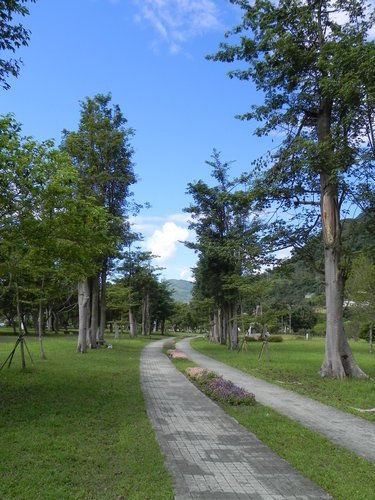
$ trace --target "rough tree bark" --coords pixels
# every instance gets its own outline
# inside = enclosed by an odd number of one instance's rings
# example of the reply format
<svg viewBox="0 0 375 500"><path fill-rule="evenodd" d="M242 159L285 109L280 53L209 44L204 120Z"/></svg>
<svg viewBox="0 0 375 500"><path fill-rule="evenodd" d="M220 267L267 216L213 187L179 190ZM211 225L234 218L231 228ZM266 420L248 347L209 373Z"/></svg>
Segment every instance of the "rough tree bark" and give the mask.
<svg viewBox="0 0 375 500"><path fill-rule="evenodd" d="M143 293L142 302L142 335L144 336L149 335L151 330L150 319L150 303L149 292L147 291Z"/></svg>
<svg viewBox="0 0 375 500"><path fill-rule="evenodd" d="M135 315L131 307L129 309L129 321L130 337L133 338L136 336L137 332L137 324Z"/></svg>
<svg viewBox="0 0 375 500"><path fill-rule="evenodd" d="M325 355L320 371L321 377L343 378L347 376L366 377L365 373L359 368L355 361L347 340L343 323L343 289L344 283L340 264L341 234L340 209L338 199L338 191L334 173L329 165L321 165L320 184L320 200L324 254L326 305L326 328ZM332 103L323 101L317 123L317 129L318 141L323 145L330 144ZM329 151L327 151L329 159Z"/></svg>
<svg viewBox="0 0 375 500"><path fill-rule="evenodd" d="M107 262L105 259L101 272L101 281L100 304L100 325L98 339L99 344L104 344L104 335L106 324L106 294L107 266Z"/></svg>
<svg viewBox="0 0 375 500"><path fill-rule="evenodd" d="M230 310L229 319L229 342L228 346L230 350L237 350L238 346L238 332L237 309L237 304L232 302L229 306Z"/></svg>
<svg viewBox="0 0 375 500"><path fill-rule="evenodd" d="M79 321L79 327L77 347L77 352L86 353L89 343L89 329L90 307L90 289L88 279L86 279L78 283L78 299Z"/></svg>
<svg viewBox="0 0 375 500"><path fill-rule="evenodd" d="M90 330L90 344L91 348L96 348L98 344L99 330L99 293L98 276L96 275L90 279L91 289L91 307Z"/></svg>
<svg viewBox="0 0 375 500"><path fill-rule="evenodd" d="M46 357L43 344L44 326L44 309L42 301L39 302L38 315L38 333L39 343L40 355L41 359L46 360Z"/></svg>

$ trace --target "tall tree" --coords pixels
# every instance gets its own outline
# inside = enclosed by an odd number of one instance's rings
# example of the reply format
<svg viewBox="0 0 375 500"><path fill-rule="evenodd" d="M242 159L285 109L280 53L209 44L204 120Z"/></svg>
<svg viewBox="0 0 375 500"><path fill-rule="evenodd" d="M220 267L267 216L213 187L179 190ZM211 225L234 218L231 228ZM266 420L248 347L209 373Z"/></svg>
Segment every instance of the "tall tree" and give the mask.
<svg viewBox="0 0 375 500"><path fill-rule="evenodd" d="M351 187L372 168L374 155L373 128L375 93L375 43L368 40L368 33L373 24L374 14L362 0L282 0L275 2L268 0L229 0L244 10L242 21L228 36L237 36L234 46L223 42L220 50L211 59L229 62L237 60L247 65L230 72L230 76L253 81L263 96L263 104L253 106L251 111L243 115L243 119L255 119L262 122L256 133L261 136L277 131L283 138L279 148L258 164L259 168L265 167L255 186L263 207L276 202L284 210L298 209L293 232L291 223L284 233L284 241L294 244L316 227L320 215L324 251L326 294L327 328L325 355L320 372L325 377L365 376L354 360L343 329L343 291L345 275L341 263L341 216L345 195L350 194Z"/></svg>
<svg viewBox="0 0 375 500"><path fill-rule="evenodd" d="M256 233L260 229L256 217L251 213L250 196L245 189L239 190L243 179L230 179L229 175L230 163L221 161L219 153L214 151L211 160L206 163L212 168L212 176L217 184L211 187L202 181L189 184L187 192L193 197L194 203L184 210L192 215L190 228L195 230L197 242L185 244L190 248L196 250L199 254L198 264L195 270L196 285L202 298L212 298L214 302L212 329L212 337L217 341L228 344L230 349L236 349L238 341L237 315L239 295L239 287L234 278L253 271L259 264L260 249L257 243Z"/></svg>
<svg viewBox="0 0 375 500"><path fill-rule="evenodd" d="M21 60L17 59L8 58L9 53L13 53L22 46L27 46L30 38L30 31L19 23L14 23L16 17L29 15L29 9L24 5L28 0L4 0L0 2L0 49L1 53L0 60L0 85L5 89L11 88L7 80L9 76L18 77L20 70ZM36 0L30 0L32 3Z"/></svg>
<svg viewBox="0 0 375 500"><path fill-rule="evenodd" d="M118 105L111 105L111 94L98 94L92 98L87 98L81 104L81 116L78 131L72 132L64 131L63 147L70 155L79 172L81 179L81 194L86 196L95 198L98 205L104 207L112 217L108 229L118 248L125 243L129 230L127 215L129 206L130 186L136 181L133 169L132 159L133 151L130 145L130 139L133 134L133 130L125 127L127 121L123 115ZM83 304L88 304L83 310L90 315L90 331L92 347L103 341L106 322L106 281L112 258L116 256L116 252L102 254L99 259L99 274L85 278L87 282L80 285L80 296Z"/></svg>
<svg viewBox="0 0 375 500"><path fill-rule="evenodd" d="M79 198L78 188L78 174L68 155L55 148L52 140L39 143L31 138L22 138L20 126L11 115L0 119L0 160L3 167L0 178L0 198L1 202L0 225L0 274L8 292L12 294L19 325L23 325L23 318L26 307L29 313L37 308L38 328L41 340L46 320L47 304L61 294L60 289L64 287L68 296L73 282L93 270L93 259L102 253L108 244L107 229L107 215L105 209L93 205L91 201ZM43 356L42 342L41 351Z"/></svg>
<svg viewBox="0 0 375 500"><path fill-rule="evenodd" d="M174 312L175 301L173 300L172 295L173 293L168 282L164 281L157 281L152 291L151 298L151 317L153 324L153 331L159 331L163 336L165 332L165 326L166 320L170 318Z"/></svg>

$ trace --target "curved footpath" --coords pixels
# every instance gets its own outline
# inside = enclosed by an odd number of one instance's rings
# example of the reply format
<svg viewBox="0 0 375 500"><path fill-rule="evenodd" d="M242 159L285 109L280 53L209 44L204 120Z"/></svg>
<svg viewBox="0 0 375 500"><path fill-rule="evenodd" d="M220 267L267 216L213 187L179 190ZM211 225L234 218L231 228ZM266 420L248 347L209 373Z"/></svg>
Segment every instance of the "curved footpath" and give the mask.
<svg viewBox="0 0 375 500"><path fill-rule="evenodd" d="M301 500L326 499L331 497L313 483L295 471L287 462L276 455L257 438L224 412L220 407L204 395L179 372L161 350L164 341L157 341L146 346L142 352L141 363L141 378L148 414L165 457L165 461L172 477L176 499L217 499L235 500L242 499L265 500L297 499ZM190 348L186 342L178 346L187 352ZM202 365L208 358L202 357L198 363ZM209 367L219 373L218 365Z"/></svg>
<svg viewBox="0 0 375 500"><path fill-rule="evenodd" d="M337 444L350 450L370 461L375 462L375 423L363 419L336 409L273 384L249 375L225 364L203 355L191 348L189 339L185 339L177 343L177 347L185 353L187 357L203 368L211 370L254 394L258 402L274 409L280 413L321 434Z"/></svg>

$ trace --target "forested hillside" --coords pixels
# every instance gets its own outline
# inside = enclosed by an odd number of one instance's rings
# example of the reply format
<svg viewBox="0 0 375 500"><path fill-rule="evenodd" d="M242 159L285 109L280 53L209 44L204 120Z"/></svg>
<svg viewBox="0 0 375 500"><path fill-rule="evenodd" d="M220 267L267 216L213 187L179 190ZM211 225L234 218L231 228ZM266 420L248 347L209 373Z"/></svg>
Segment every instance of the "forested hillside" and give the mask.
<svg viewBox="0 0 375 500"><path fill-rule="evenodd" d="M166 281L170 284L173 299L178 302L182 302L187 303L191 301L192 295L192 290L194 285L191 281L184 280L171 279Z"/></svg>

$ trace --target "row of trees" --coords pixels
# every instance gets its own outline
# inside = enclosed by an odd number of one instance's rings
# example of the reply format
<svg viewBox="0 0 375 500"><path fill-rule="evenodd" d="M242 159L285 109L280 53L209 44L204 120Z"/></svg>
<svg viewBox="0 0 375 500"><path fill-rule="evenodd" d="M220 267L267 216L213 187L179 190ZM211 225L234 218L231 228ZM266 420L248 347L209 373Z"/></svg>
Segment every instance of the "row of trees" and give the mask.
<svg viewBox="0 0 375 500"><path fill-rule="evenodd" d="M202 182L188 185L195 203L186 210L193 216L192 227L197 232L197 242L189 245L200 254L196 271L197 291L210 307L214 338L234 348L237 343L236 314L252 285L250 277L257 272L269 245L305 250L307 239L321 232L323 250L326 321L326 348L320 375L330 377L365 376L354 360L344 331L343 316L344 287L349 272L342 242L342 215L354 203L366 211L373 208L374 179L375 43L370 39L375 13L361 0L254 0L229 0L243 10L242 21L225 37L234 39L233 44L225 43L209 59L233 63L239 60L241 68L230 71L230 76L253 82L264 100L240 118L259 121L258 137L277 132L281 144L258 161L251 175L233 180L228 177L228 167L215 151L210 163L217 185L212 189ZM124 127L125 121L118 107L109 108L109 96L98 96L83 103L78 132L65 132L62 148L55 150L51 144L38 144L20 137L18 125L8 116L3 124L3 164L7 166L3 188L10 184L11 190L2 194L5 204L2 249L7 265L7 289L13 290L19 318L22 290L20 276L31 272L30 259L37 264L32 276L39 290L46 290L56 273L75 266L75 278L79 278L80 329L78 349L83 351L103 340L107 275L119 250L131 237L126 217L129 188L135 180L131 162L130 131ZM38 232L48 242L49 226L57 233L45 250L30 250ZM7 34L10 49L28 42L28 32L20 30ZM274 210L277 216L265 234L256 216L266 210ZM22 0L7 6L2 19L7 29L12 12L27 13ZM46 186L54 199L50 206L42 194ZM145 319L149 308L146 292L142 300ZM76 230L60 236L59 231L70 231L75 220ZM9 234L18 231L23 237L10 239ZM4 65L1 70L3 76L12 71ZM59 176L58 195L52 190ZM22 182L14 174L18 167ZM38 298L41 312L45 302ZM47 176L46 164L53 169ZM68 219L63 229L60 221Z"/></svg>
<svg viewBox="0 0 375 500"><path fill-rule="evenodd" d="M0 159L2 167L0 182L1 215L0 234L0 271L1 287L0 306L3 314L14 327L23 330L28 327L26 319L32 319L39 332L43 357L42 337L46 324L55 328L71 320L78 289L78 312L79 332L77 349L80 353L103 343L106 323L107 278L117 270L118 284L128 296L122 307L129 311L131 335L136 333L136 320L139 308L143 335L151 332L151 295L163 296L165 304L159 299L157 318L163 326L172 295L165 285L159 283L155 269L151 265L151 255L129 249L139 237L130 230L129 215L139 208L132 200L130 188L136 179L133 169L131 139L134 131L126 126L126 121L118 106L111 104L111 95L99 95L81 102L81 117L77 132L64 131L61 146L56 148L52 141L39 143L31 138L23 137L20 126L11 114L0 119Z"/></svg>
<svg viewBox="0 0 375 500"><path fill-rule="evenodd" d="M252 106L252 110L239 117L244 120L257 120L261 123L255 134L261 137L276 132L281 144L256 163L251 177L251 193L246 214L255 213L273 209L278 216L269 228L269 237L279 248L286 247L301 249L309 237L322 232L326 309L326 341L325 356L320 372L323 377L365 376L354 360L344 331L343 316L344 287L347 276L347 267L343 257L341 216L352 203L368 210L371 205L374 175L375 45L369 36L374 23L374 11L363 0L320 0L316 1L280 0L276 3L270 0L229 0L243 10L242 21L225 36L234 40L232 44L222 43L218 52L208 58L215 61L240 62L240 68L229 71L230 77L253 82L263 98L262 104ZM198 243L195 247L201 254L196 273L198 285L200 277L209 269L209 277L219 278L214 289L229 292L230 286L221 279L225 265L231 273L243 250L239 242L230 249L223 239L219 218L214 222L204 217L207 199L212 200L211 193L198 190L204 186L189 187L194 198L200 197L199 208L192 206L190 212L200 217L192 226L197 229ZM207 250L214 238L222 253ZM239 264L236 276L241 277L245 272ZM221 271L216 274L214 266L224 256L217 268ZM220 298L211 293L215 303Z"/></svg>
<svg viewBox="0 0 375 500"><path fill-rule="evenodd" d="M128 312L131 335L135 335L137 330L136 321L140 319L142 334L150 334L152 323L159 323L163 331L166 316L171 308L171 293L167 286L159 281L151 263L151 255L136 251L130 251L130 247L140 236L132 233L129 222L129 214L139 208L132 200L130 189L136 179L133 169L131 139L134 131L126 126L126 120L119 107L111 104L111 96L99 94L82 102L80 121L77 131L64 131L61 145L57 148L51 140L41 143L22 136L21 127L11 114L0 119L0 159L2 167L0 182L1 213L0 218L0 276L1 284L0 309L14 329L26 330L31 319L39 332L42 357L44 355L42 336L46 325L55 331L61 326L79 322L78 351L82 352L103 342L107 316L107 294L110 298L111 314L119 310ZM27 0L14 0L0 5L0 49L4 55L0 60L0 85L9 90L8 77L18 77L22 61L7 56L29 43L30 33L18 20L28 15ZM108 275L116 269L119 277L107 293ZM78 297L78 320L75 310Z"/></svg>

